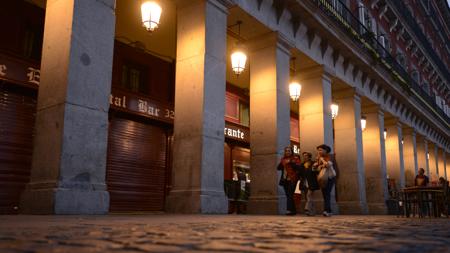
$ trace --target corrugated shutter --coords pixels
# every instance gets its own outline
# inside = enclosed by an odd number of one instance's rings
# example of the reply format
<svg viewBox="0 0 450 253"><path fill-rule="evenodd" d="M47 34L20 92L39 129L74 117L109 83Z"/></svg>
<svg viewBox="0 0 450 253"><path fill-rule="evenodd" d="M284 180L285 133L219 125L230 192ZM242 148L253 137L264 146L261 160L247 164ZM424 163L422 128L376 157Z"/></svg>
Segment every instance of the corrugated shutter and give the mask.
<svg viewBox="0 0 450 253"><path fill-rule="evenodd" d="M164 207L166 176L166 153L167 139L165 129L155 126L117 117L113 117L110 122L107 164L107 183L110 194L110 212L129 212L162 211Z"/></svg>
<svg viewBox="0 0 450 253"><path fill-rule="evenodd" d="M25 186L29 181L31 165L33 133L36 107L36 91L25 88L15 86L15 85L0 81L0 213L17 213L21 194Z"/></svg>

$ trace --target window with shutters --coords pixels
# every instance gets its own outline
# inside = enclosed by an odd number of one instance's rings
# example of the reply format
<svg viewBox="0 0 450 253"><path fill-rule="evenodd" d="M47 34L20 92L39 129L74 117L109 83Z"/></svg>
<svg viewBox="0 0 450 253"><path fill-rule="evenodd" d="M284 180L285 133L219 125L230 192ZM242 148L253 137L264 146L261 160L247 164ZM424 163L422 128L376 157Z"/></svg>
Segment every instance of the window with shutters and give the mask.
<svg viewBox="0 0 450 253"><path fill-rule="evenodd" d="M250 119L249 112L249 105L238 96L232 93L228 92L226 94L225 119L230 122L236 123L245 126L249 126Z"/></svg>
<svg viewBox="0 0 450 253"><path fill-rule="evenodd" d="M422 87L423 90L429 95L430 95L430 88L428 83L427 82L423 82L421 87Z"/></svg>
<svg viewBox="0 0 450 253"><path fill-rule="evenodd" d="M406 60L405 56L403 52L398 52L396 58L397 63L405 69L406 69Z"/></svg>
<svg viewBox="0 0 450 253"><path fill-rule="evenodd" d="M148 77L147 67L145 66L130 62L122 64L121 82L120 83L121 87L122 87L133 92L140 93L148 94L149 90L147 81Z"/></svg>
<svg viewBox="0 0 450 253"><path fill-rule="evenodd" d="M368 10L364 4L360 1L359 3L358 1L358 15L360 23L363 25L360 32L363 34L369 32L373 32L372 19L369 14Z"/></svg>
<svg viewBox="0 0 450 253"><path fill-rule="evenodd" d="M418 70L414 68L412 72L411 71L411 76L414 81L418 83L420 83L420 75L418 71L416 71Z"/></svg>
<svg viewBox="0 0 450 253"><path fill-rule="evenodd" d="M299 142L299 122L298 118L295 118L291 116L290 121L290 139L294 141Z"/></svg>

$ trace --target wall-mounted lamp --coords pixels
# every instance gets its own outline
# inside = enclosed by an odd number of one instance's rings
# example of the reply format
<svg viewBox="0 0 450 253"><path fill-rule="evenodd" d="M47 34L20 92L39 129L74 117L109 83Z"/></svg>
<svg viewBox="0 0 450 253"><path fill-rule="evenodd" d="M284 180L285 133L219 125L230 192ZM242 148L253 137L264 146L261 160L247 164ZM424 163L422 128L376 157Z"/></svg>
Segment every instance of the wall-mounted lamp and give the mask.
<svg viewBox="0 0 450 253"><path fill-rule="evenodd" d="M384 140L386 140L387 136L387 129L385 128L383 133L384 137Z"/></svg>
<svg viewBox="0 0 450 253"><path fill-rule="evenodd" d="M365 116L361 116L361 128L363 132L366 128L366 123L367 121Z"/></svg>
<svg viewBox="0 0 450 253"><path fill-rule="evenodd" d="M294 102L298 101L299 98L301 94L301 90L302 88L301 84L297 81L295 80L296 76L295 71L296 73L296 69L295 64L296 58L294 57L292 57L293 71L292 76L293 76L291 81L289 85L289 93L291 98Z"/></svg>
<svg viewBox="0 0 450 253"><path fill-rule="evenodd" d="M334 119L338 116L339 108L338 104L336 103L332 103L330 107L331 109L331 113L332 119Z"/></svg>
<svg viewBox="0 0 450 253"><path fill-rule="evenodd" d="M295 102L298 101L299 98L301 94L302 85L295 81L294 81L289 84L289 91L291 99Z"/></svg>
<svg viewBox="0 0 450 253"><path fill-rule="evenodd" d="M245 52L245 48L242 43L238 41L235 46L232 52L231 57L231 66L234 73L238 76L242 73L245 69L247 58L247 56ZM242 23L242 21L236 21L238 22L230 27L238 25L238 37L240 37L240 27Z"/></svg>
<svg viewBox="0 0 450 253"><path fill-rule="evenodd" d="M145 28L148 32L152 32L158 28L161 15L162 11L162 9L155 1L151 1L147 0L148 1L143 1L141 5L141 11L142 23Z"/></svg>

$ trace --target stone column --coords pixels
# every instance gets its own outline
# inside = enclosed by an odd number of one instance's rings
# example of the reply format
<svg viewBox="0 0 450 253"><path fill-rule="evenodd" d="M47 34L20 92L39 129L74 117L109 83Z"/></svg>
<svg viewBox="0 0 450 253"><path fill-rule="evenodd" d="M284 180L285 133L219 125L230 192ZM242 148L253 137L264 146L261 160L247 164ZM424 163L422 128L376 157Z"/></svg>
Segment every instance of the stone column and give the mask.
<svg viewBox="0 0 450 253"><path fill-rule="evenodd" d="M30 181L22 197L23 213L50 214L104 214L108 212L109 198L105 183L109 101L113 53L115 22L115 0L93 1L68 1L47 1L38 101L36 118L33 157Z"/></svg>
<svg viewBox="0 0 450 253"><path fill-rule="evenodd" d="M250 127L252 184L251 195L248 206L248 212L255 214L284 214L286 210L285 196L282 188L278 186L279 174L276 169L285 147L290 145L289 139L290 133L289 97L288 86L289 78L290 44L276 33L271 33L249 42L248 47L251 51L250 56Z"/></svg>
<svg viewBox="0 0 450 253"><path fill-rule="evenodd" d="M201 0L193 1L177 1L177 53L175 99L174 143L173 170L172 180L173 187L167 198L167 208L168 212L185 213L226 213L228 208L228 202L224 192L223 182L224 136L224 127L226 68L226 46L227 8L224 1Z"/></svg>
<svg viewBox="0 0 450 253"><path fill-rule="evenodd" d="M391 119L385 122L385 128L387 131L385 142L386 151L387 167L387 175L391 178L395 179L396 183L396 186L398 190L405 185L404 167L403 158L402 134L402 127L400 122L396 119Z"/></svg>
<svg viewBox="0 0 450 253"><path fill-rule="evenodd" d="M365 214L368 212L366 198L365 179L361 122L361 97L352 90L347 89L333 93L334 99L338 102L339 108L339 116L334 120L335 144L335 149L336 157L339 167L341 176L337 183L338 199L339 209L341 214Z"/></svg>
<svg viewBox="0 0 450 253"><path fill-rule="evenodd" d="M299 102L300 145L301 151L307 151L312 153L315 158L316 154L316 147L321 144L325 144L334 149L333 138L333 126L330 106L332 102L331 87L331 78L330 71L321 66L314 67L299 71L299 79L302 86L302 93ZM331 205L333 213L338 213L338 208L335 197L335 191L333 188L331 199ZM317 202L316 210L319 210L323 204L323 199L319 193L314 201Z"/></svg>
<svg viewBox="0 0 450 253"><path fill-rule="evenodd" d="M405 171L405 186L413 186L414 184L415 175L417 175L418 171L417 147L416 144L416 135L414 129L408 128L403 130L403 148L404 154L403 158Z"/></svg>
<svg viewBox="0 0 450 253"><path fill-rule="evenodd" d="M311 152L314 154L318 145L325 144L333 148L333 132L330 106L332 102L331 89L331 75L321 66L302 71L299 75L302 86L302 93L299 102L300 109L299 113L300 129L300 142L301 150Z"/></svg>
<svg viewBox="0 0 450 253"><path fill-rule="evenodd" d="M383 134L384 130L384 114L381 109L373 108L367 109L365 108L367 122L366 124L366 128L363 132L363 149L366 179L366 190L369 213L372 214L385 214L387 210L386 203L388 196L386 176L386 166L385 143Z"/></svg>

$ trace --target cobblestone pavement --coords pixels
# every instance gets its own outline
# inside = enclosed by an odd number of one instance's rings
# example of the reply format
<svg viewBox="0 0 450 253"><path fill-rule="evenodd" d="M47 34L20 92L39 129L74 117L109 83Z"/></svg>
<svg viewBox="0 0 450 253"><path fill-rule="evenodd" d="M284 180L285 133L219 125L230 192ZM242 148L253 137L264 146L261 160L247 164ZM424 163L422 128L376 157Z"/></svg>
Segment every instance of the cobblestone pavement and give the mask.
<svg viewBox="0 0 450 253"><path fill-rule="evenodd" d="M334 216L330 218L322 217L287 216L189 215L110 215L106 216L0 216L0 253L19 252L116 252L120 253L131 252L409 252L450 252L450 219L410 219L387 216Z"/></svg>

